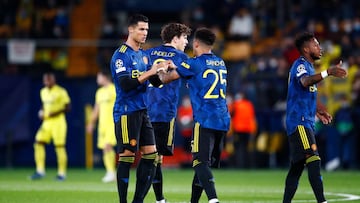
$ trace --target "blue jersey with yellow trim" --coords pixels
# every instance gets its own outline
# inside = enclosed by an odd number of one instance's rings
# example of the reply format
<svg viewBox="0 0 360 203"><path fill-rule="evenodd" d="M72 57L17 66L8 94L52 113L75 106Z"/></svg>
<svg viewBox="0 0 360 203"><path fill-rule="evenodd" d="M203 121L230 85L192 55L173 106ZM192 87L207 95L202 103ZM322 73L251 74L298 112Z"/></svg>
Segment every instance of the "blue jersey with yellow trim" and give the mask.
<svg viewBox="0 0 360 203"><path fill-rule="evenodd" d="M169 122L176 117L178 101L179 99L179 91L181 84L181 80L179 79L167 84L162 85L158 88L153 86L150 84L148 85L146 101L148 112L151 122ZM182 62L187 60L188 56L182 51L178 50L171 46L162 45L146 50L146 51L149 56L151 63L157 63L166 60L172 60L175 65L179 67Z"/></svg>
<svg viewBox="0 0 360 203"><path fill-rule="evenodd" d="M144 98L146 90L148 83L146 82L140 85L135 89L126 92L121 88L119 80L122 77L138 78L141 74L148 70L148 58L146 54L143 50L135 51L132 48L125 44L122 44L114 53L112 57L110 65L112 76L116 91L116 98L113 111L113 116L115 122L119 121L121 115L125 115L139 110L146 109Z"/></svg>
<svg viewBox="0 0 360 203"><path fill-rule="evenodd" d="M203 54L198 57L192 58L181 64L177 69L177 71L182 77L187 79L193 111L194 121L200 123L201 127L218 130L229 131L230 117L226 101L227 70L224 61L220 58L210 52L209 54Z"/></svg>
<svg viewBox="0 0 360 203"><path fill-rule="evenodd" d="M293 133L298 125L302 125L310 129L314 130L315 117L316 113L317 86L315 84L309 87L304 87L301 83L300 78L305 76L314 75L315 71L313 65L309 62L303 57L299 57L293 64L290 70L289 77L288 89L287 100L286 123L287 133L289 135Z"/></svg>

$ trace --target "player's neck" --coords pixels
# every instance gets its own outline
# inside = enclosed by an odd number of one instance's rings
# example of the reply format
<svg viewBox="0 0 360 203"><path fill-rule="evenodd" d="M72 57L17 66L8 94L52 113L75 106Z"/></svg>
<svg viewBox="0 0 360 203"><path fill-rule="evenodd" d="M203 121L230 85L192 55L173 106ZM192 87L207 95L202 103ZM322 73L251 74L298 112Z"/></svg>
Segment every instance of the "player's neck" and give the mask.
<svg viewBox="0 0 360 203"><path fill-rule="evenodd" d="M170 43L165 43L164 46L168 46L172 47L176 49L176 46L174 44Z"/></svg>
<svg viewBox="0 0 360 203"><path fill-rule="evenodd" d="M304 59L312 64L315 62L313 58L312 60L312 57L304 55L302 55L300 56L304 58Z"/></svg>
<svg viewBox="0 0 360 203"><path fill-rule="evenodd" d="M141 47L141 43L137 42L134 40L130 38L129 37L125 43L133 49L133 50L138 51Z"/></svg>
<svg viewBox="0 0 360 203"><path fill-rule="evenodd" d="M110 82L104 82L103 87L106 87L110 85L112 83Z"/></svg>
<svg viewBox="0 0 360 203"><path fill-rule="evenodd" d="M203 48L204 49L199 49L196 55L196 56L200 56L204 54L211 54L211 52L212 54L211 49Z"/></svg>

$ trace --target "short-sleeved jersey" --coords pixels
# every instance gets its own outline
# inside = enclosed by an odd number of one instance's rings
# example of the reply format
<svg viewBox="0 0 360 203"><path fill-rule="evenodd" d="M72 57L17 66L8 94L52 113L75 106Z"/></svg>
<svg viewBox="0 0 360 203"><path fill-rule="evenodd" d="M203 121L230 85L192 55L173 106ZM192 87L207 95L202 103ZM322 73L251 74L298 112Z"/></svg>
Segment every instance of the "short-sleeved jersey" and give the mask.
<svg viewBox="0 0 360 203"><path fill-rule="evenodd" d="M315 117L316 113L317 86L315 84L309 87L304 87L301 83L300 78L305 76L314 75L315 71L313 65L303 57L299 57L293 64L290 70L289 76L288 89L287 100L286 123L287 134L290 135L295 131L297 126L302 125L310 129L314 130Z"/></svg>
<svg viewBox="0 0 360 203"><path fill-rule="evenodd" d="M186 78L189 87L190 97L193 109L194 121L199 123L202 127L211 129L228 131L230 123L230 117L225 97L226 97L227 70L224 61L220 58L211 53L207 54L204 54L198 57L192 58L181 64L177 69L177 71L181 77Z"/></svg>
<svg viewBox="0 0 360 203"><path fill-rule="evenodd" d="M43 107L44 115L49 115L50 113L57 112L61 110L64 110L66 105L70 103L70 98L67 91L62 87L58 85L55 85L50 88L46 87L43 87L40 92L40 95ZM66 114L62 113L55 117L58 118L66 116L64 115Z"/></svg>
<svg viewBox="0 0 360 203"><path fill-rule="evenodd" d="M95 100L95 101L99 108L98 129L107 128L115 129L114 128L113 113L113 109L115 101L116 96L115 87L113 84L109 84L109 85L101 87L96 91Z"/></svg>
<svg viewBox="0 0 360 203"><path fill-rule="evenodd" d="M121 115L126 115L139 110L146 109L146 107L144 99L148 83L146 82L140 85L136 88L127 92L124 91L120 85L119 79L122 77L137 78L143 73L148 70L148 58L146 54L143 50L136 51L127 45L123 43L114 53L112 57L110 65L112 76L116 91L116 98L113 111L113 116L115 122L119 121Z"/></svg>
<svg viewBox="0 0 360 203"><path fill-rule="evenodd" d="M169 122L176 117L178 101L179 99L179 91L181 84L181 80L179 79L167 84L162 85L158 88L153 86L150 83L147 92L146 103L151 122ZM187 61L188 57L184 52L178 50L171 46L162 45L157 47L149 49L146 52L148 53L151 63L157 63L166 60L172 60L177 67L179 67L183 61Z"/></svg>

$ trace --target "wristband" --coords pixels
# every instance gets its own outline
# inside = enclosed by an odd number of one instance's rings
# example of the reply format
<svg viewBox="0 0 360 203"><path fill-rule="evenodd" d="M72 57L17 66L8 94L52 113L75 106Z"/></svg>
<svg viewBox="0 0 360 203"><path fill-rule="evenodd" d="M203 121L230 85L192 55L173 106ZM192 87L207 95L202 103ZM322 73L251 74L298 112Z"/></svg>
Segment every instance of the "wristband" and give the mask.
<svg viewBox="0 0 360 203"><path fill-rule="evenodd" d="M327 77L328 75L327 70L325 70L321 72L321 76L323 79Z"/></svg>

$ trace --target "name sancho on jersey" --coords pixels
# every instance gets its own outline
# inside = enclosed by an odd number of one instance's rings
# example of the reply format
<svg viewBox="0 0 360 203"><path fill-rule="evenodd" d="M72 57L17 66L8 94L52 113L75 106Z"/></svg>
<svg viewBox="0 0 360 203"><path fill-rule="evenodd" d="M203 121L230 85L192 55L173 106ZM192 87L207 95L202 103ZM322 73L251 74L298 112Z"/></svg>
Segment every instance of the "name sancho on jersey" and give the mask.
<svg viewBox="0 0 360 203"><path fill-rule="evenodd" d="M225 62L222 60L206 60L206 65L209 66L225 66Z"/></svg>

